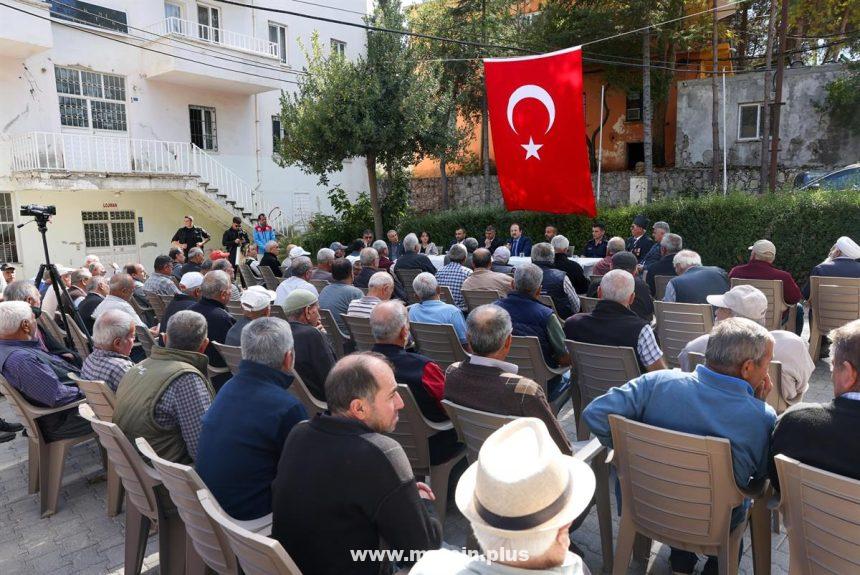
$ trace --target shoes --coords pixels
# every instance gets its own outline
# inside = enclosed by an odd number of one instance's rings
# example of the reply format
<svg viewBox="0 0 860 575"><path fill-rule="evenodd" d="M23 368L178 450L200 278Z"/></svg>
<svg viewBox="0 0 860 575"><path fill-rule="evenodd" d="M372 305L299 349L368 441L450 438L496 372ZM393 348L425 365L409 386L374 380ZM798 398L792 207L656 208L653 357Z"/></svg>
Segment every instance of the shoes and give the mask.
<svg viewBox="0 0 860 575"><path fill-rule="evenodd" d="M10 423L0 418L0 432L10 432L14 434L23 430L24 429L22 425L17 423Z"/></svg>
<svg viewBox="0 0 860 575"><path fill-rule="evenodd" d="M0 443L3 443L11 441L11 440L15 439L16 435L17 434L13 433L3 432L4 433L0 433Z"/></svg>
<svg viewBox="0 0 860 575"><path fill-rule="evenodd" d="M673 574L678 575L689 575L693 573L699 560L698 556L694 553L674 548L670 548L670 552L669 561Z"/></svg>

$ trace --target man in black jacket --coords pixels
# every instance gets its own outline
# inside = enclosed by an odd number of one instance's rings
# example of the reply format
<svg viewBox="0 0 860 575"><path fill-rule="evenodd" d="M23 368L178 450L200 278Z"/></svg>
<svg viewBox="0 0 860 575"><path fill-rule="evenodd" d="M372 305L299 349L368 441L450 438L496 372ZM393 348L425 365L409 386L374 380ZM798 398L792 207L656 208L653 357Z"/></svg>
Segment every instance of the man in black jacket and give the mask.
<svg viewBox="0 0 860 575"><path fill-rule="evenodd" d="M283 275L280 261L278 260L279 246L278 242L272 240L267 243L265 247L265 252L260 261L260 266L266 266L270 268L275 277L282 277Z"/></svg>
<svg viewBox="0 0 860 575"><path fill-rule="evenodd" d="M199 272L189 272L181 277L179 288L181 293L175 295L173 299L167 306L159 326L160 334L165 333L170 319L178 312L191 308L201 298L201 286L205 277Z"/></svg>
<svg viewBox="0 0 860 575"><path fill-rule="evenodd" d="M91 278L87 285L87 294L84 299L78 306L78 312L81 317L88 332L92 334L95 320L92 316L92 313L109 293L109 285L104 276L96 276Z"/></svg>
<svg viewBox="0 0 860 575"><path fill-rule="evenodd" d="M226 303L230 301L231 291L231 282L227 273L219 270L214 270L205 275L201 288L201 299L188 308L203 315L207 323L207 334L210 344L205 350L210 366L218 368L226 367L226 363L211 342L225 343L227 332L236 321L226 310ZM231 372L227 371L212 378L213 387L217 390L231 377Z"/></svg>
<svg viewBox="0 0 860 575"><path fill-rule="evenodd" d="M329 339L322 331L318 296L308 290L296 289L288 295L282 306L290 325L294 339L295 359L294 369L314 396L321 401L325 401L324 383L335 362L336 358Z"/></svg>
<svg viewBox="0 0 860 575"><path fill-rule="evenodd" d="M178 229L171 240L173 246L181 248L187 252L192 248L197 247L201 248L212 238L205 229L193 226L193 217L187 214L184 218L184 226Z"/></svg>
<svg viewBox="0 0 860 575"><path fill-rule="evenodd" d="M360 254L361 272L353 279L353 286L360 288L368 288L370 279L377 271L384 271L379 266L380 258L376 249L371 247L362 249ZM406 302L409 300L403 287L395 276L393 297Z"/></svg>
<svg viewBox="0 0 860 575"><path fill-rule="evenodd" d="M551 244L555 253L554 266L555 268L564 272L570 280L577 294L585 294L589 286L589 281L586 277L582 268L579 264L568 257L569 241L564 235L555 235L552 240Z"/></svg>
<svg viewBox="0 0 860 575"><path fill-rule="evenodd" d="M673 233L666 233L662 239L660 245L661 256L659 260L646 268L645 280L653 297L656 296L656 276L661 275L673 277L677 275L673 261L674 257L683 247L683 241L681 236Z"/></svg>
<svg viewBox="0 0 860 575"><path fill-rule="evenodd" d="M778 488L778 477L773 459L774 455L781 454L811 466L854 479L860 479L860 452L857 448L856 433L860 426L860 320L855 320L830 332L831 376L835 398L828 404L798 404L786 411L778 420L772 436L770 459L770 476L772 484Z"/></svg>
<svg viewBox="0 0 860 575"><path fill-rule="evenodd" d="M435 275L436 271L436 267L426 255L419 253L419 242L417 237L414 233L410 233L403 240L404 253L398 259L395 265L395 269L418 269Z"/></svg>
<svg viewBox="0 0 860 575"><path fill-rule="evenodd" d="M241 229L242 219L237 216L233 217L231 227L226 230L222 237L222 244L229 253L229 260L232 265L238 265L237 252L250 243L250 239L245 231Z"/></svg>
<svg viewBox="0 0 860 575"><path fill-rule="evenodd" d="M652 320L654 315L654 303L647 285L643 280L636 276L637 259L632 253L625 251L616 253L612 256L611 263L612 269L619 269L629 272L634 278L634 290L635 298L628 308L649 324ZM588 288L588 297L597 297L598 288L601 282L601 278L597 278Z"/></svg>
<svg viewBox="0 0 860 575"><path fill-rule="evenodd" d="M318 575L376 575L393 571L387 560L370 556L359 562L352 556L355 551L380 549L383 539L389 550L407 550L436 550L442 542L442 528L428 507L435 497L428 486L416 482L405 453L397 442L383 434L394 430L403 404L390 364L379 354L359 353L342 358L330 372L325 384L329 412L294 426L283 448L276 478L273 483L273 516L272 537L280 542L303 573Z"/></svg>

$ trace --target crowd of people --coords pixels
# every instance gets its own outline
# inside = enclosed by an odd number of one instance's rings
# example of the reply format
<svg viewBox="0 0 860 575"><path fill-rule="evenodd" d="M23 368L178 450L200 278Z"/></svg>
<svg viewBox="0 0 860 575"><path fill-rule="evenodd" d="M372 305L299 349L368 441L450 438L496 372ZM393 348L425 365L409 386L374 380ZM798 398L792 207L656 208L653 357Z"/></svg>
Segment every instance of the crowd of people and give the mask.
<svg viewBox="0 0 860 575"><path fill-rule="evenodd" d="M650 223L643 215L633 219L630 236L605 238L605 225L595 221L581 260L569 257L571 242L553 225L546 226L544 241L533 242L516 223L504 240L488 225L480 242L458 227L444 255L426 231L376 240L369 229L349 246L336 242L316 252L316 264L300 245L282 248L262 213L250 239L237 221L223 235L224 251L203 252L210 235L187 216L168 253L155 257L150 275L138 261L116 269L110 277L98 257L89 256L80 268L58 270L63 287L16 278L14 268L2 267L6 284L0 309L0 374L29 401L40 407L60 407L84 397L69 375L105 382L116 394L115 422L130 439L145 437L159 457L193 466L226 512L239 521L273 514L273 534L305 573L381 573L385 559L354 563L351 549L437 550L442 545L442 527L434 511L435 489L417 480L400 445L390 437L404 404L396 384L406 385L427 421L449 421L441 401L519 419L493 434L457 483L455 500L487 557L503 558L478 569L471 558L455 551L432 551L416 564L413 573L512 573L492 564L528 571L564 567L566 573L582 573L582 560L569 551L569 531L588 510L595 486L591 470L571 457L571 442L551 405L576 383L576 370L565 341L633 348L642 375L592 401L580 416L603 445L612 446L608 417L614 414L667 429L730 439L735 480L741 488L767 475L778 486L772 457L779 452L824 469L860 480L860 464L849 438L860 416L860 319L829 333L834 402L822 406L802 403L815 365L802 338L803 312L796 332L764 328L768 300L760 290L748 285L730 286L730 278L782 280L785 303L792 305L810 296L788 273L775 267L776 246L765 238L751 245L749 262L728 271L705 264L665 222ZM714 330L688 343L678 359L682 369L670 370L654 329L655 276L671 276L662 301L711 304L716 312ZM451 325L468 358L445 369L414 346L410 323ZM370 352L336 354L320 312L328 310L341 331L349 332L342 315L366 318L375 344ZM518 374L518 365L507 360L514 336L535 336L546 365L564 372L543 385ZM843 236L811 275L860 277L860 245ZM40 417L39 427L48 441L88 434L91 426L73 409ZM47 328L53 320L63 326L60 311L93 341L86 358ZM452 428L430 437L430 464L448 461L464 450ZM773 359L782 362L781 397L793 407L780 417L763 401L772 389L767 367ZM289 390L298 379L329 411L311 414ZM265 267L280 281L274 291L236 275L237 262L259 279ZM674 572L691 573L699 557L673 548L670 560ZM242 362L232 374L213 343L241 347ZM462 292L497 292L498 300L470 310ZM12 441L22 426L0 420L0 441ZM153 295L173 298L158 318L149 304ZM147 355L135 342L145 330L156 342ZM744 520L747 504L733 510L732 526ZM598 298L593 310L581 313L582 297ZM704 363L694 367L692 353L704 354ZM524 551L512 558L503 549ZM717 566L709 557L705 572Z"/></svg>

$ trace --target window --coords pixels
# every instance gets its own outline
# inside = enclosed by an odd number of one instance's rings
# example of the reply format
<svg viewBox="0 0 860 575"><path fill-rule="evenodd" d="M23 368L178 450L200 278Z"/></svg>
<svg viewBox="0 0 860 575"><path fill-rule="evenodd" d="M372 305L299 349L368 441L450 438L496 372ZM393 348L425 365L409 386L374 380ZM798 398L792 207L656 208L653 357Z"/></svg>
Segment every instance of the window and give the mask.
<svg viewBox="0 0 860 575"><path fill-rule="evenodd" d="M761 112L762 105L758 103L740 104L738 118L738 131L737 140L756 140L761 138L762 126L763 119Z"/></svg>
<svg viewBox="0 0 860 575"><path fill-rule="evenodd" d="M125 210L114 210L110 211L83 211L82 216L86 248L102 248L128 246L136 246L136 223L134 211Z"/></svg>
<svg viewBox="0 0 860 575"><path fill-rule="evenodd" d="M214 7L198 4L197 8L198 18L198 37L203 40L211 41L216 43L221 41L220 34L220 10Z"/></svg>
<svg viewBox="0 0 860 575"><path fill-rule="evenodd" d="M12 193L0 193L0 260L7 262L19 262L17 250L17 244L15 232L15 225L13 217Z"/></svg>
<svg viewBox="0 0 860 575"><path fill-rule="evenodd" d="M337 55L341 57L345 57L346 46L346 42L341 41L333 39L331 39L331 56Z"/></svg>
<svg viewBox="0 0 860 575"><path fill-rule="evenodd" d="M125 82L123 77L68 68L55 67L56 86L59 97L59 106L61 125L70 127L89 128L98 130L127 131L127 124L125 102Z"/></svg>
<svg viewBox="0 0 860 575"><path fill-rule="evenodd" d="M189 106L190 118L190 124L191 142L203 150L208 150L217 151L217 137L215 109L206 107Z"/></svg>
<svg viewBox="0 0 860 575"><path fill-rule="evenodd" d="M287 63L287 28L281 24L269 23L268 28L270 47L271 50L276 50L272 55L278 55L281 62L283 63Z"/></svg>
<svg viewBox="0 0 860 575"><path fill-rule="evenodd" d="M629 122L637 122L642 120L642 107L643 107L641 95L639 92L628 92L626 100L626 110L625 119Z"/></svg>
<svg viewBox="0 0 860 575"><path fill-rule="evenodd" d="M273 147L273 151L277 150L279 143L283 137L284 134L279 115L272 115L272 129Z"/></svg>
<svg viewBox="0 0 860 575"><path fill-rule="evenodd" d="M124 33L128 33L126 13L78 0L49 0L50 5L50 15L55 18Z"/></svg>
<svg viewBox="0 0 860 575"><path fill-rule="evenodd" d="M181 20L182 16L182 10L180 5L170 2L165 2L164 7L166 23L166 28L168 33L183 34L183 24Z"/></svg>

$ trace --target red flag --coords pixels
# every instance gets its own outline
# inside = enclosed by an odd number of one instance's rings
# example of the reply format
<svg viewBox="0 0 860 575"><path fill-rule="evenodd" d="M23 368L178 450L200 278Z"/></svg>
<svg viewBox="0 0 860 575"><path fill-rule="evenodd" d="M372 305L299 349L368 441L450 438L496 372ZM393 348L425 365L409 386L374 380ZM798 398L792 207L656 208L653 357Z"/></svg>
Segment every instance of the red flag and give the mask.
<svg viewBox="0 0 860 575"><path fill-rule="evenodd" d="M594 217L596 213L587 152L583 99L582 55L579 46L543 55L500 59L485 59L484 64L489 116L499 181L508 210L531 210L563 214L576 213Z"/></svg>

